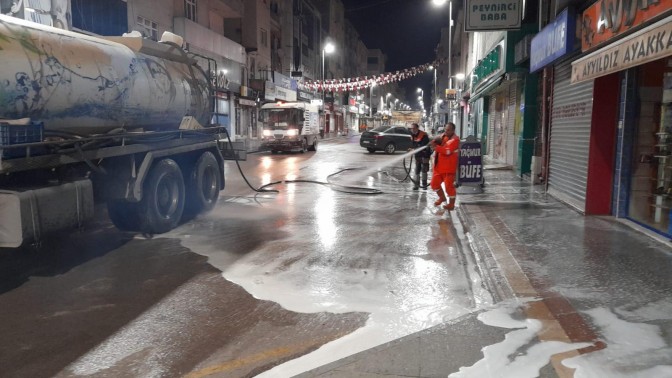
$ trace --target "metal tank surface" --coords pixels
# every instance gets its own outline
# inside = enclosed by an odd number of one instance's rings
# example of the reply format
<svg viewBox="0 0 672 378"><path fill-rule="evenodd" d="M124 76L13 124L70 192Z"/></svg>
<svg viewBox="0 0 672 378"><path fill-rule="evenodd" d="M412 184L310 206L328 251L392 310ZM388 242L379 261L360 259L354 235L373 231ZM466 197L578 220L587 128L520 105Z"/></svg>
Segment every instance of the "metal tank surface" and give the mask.
<svg viewBox="0 0 672 378"><path fill-rule="evenodd" d="M10 17L0 15L0 118L11 119L29 118L44 121L45 129L87 135L105 133L116 128L155 130L178 129L183 116L192 116L203 125L207 125L211 113L208 81L204 72L177 46L132 37L98 38L41 25Z"/></svg>

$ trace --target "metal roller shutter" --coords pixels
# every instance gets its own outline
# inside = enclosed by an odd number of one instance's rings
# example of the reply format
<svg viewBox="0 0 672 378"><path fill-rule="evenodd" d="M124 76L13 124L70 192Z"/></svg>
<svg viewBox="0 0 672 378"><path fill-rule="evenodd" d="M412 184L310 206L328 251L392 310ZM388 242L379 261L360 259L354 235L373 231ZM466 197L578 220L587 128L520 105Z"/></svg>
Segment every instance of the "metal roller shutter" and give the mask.
<svg viewBox="0 0 672 378"><path fill-rule="evenodd" d="M550 158L549 175L549 193L554 196L584 212L585 208L588 162L594 85L592 81L570 85L571 62L566 62L557 66L555 70L551 122Z"/></svg>
<svg viewBox="0 0 672 378"><path fill-rule="evenodd" d="M508 109L506 130L507 134L506 136L507 140L506 145L506 164L515 165L517 146L516 140L514 132L515 126L515 121L517 106L517 83L513 83L509 85L508 92Z"/></svg>
<svg viewBox="0 0 672 378"><path fill-rule="evenodd" d="M487 139L488 137L487 148L488 149L487 153L491 158L494 157L494 139L495 129L494 125L496 116L496 104L495 106L496 101L495 96L491 97L489 102L488 121L488 130Z"/></svg>

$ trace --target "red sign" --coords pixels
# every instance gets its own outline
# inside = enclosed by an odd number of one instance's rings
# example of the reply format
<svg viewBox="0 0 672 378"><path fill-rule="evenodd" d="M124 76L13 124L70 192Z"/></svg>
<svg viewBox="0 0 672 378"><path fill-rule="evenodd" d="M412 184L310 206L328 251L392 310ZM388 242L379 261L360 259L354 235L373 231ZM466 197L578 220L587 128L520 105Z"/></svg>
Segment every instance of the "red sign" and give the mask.
<svg viewBox="0 0 672 378"><path fill-rule="evenodd" d="M672 13L672 0L599 0L594 4L583 12L582 17L582 51L586 51L602 44L624 33L635 29L644 22L651 20L663 14Z"/></svg>

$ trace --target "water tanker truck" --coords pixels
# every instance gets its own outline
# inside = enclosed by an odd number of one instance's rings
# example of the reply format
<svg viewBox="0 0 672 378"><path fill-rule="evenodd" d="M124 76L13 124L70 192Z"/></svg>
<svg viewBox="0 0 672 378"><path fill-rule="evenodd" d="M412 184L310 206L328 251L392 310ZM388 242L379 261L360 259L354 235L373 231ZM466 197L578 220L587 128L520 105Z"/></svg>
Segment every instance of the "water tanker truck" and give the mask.
<svg viewBox="0 0 672 378"><path fill-rule="evenodd" d="M17 247L29 241L39 241L43 235L54 231L80 226L93 215L94 203L106 203L110 219L118 229L151 233L162 233L176 227L182 219L213 208L224 185L224 161L228 148L223 127L210 124L214 105L209 70L200 69L192 55L182 49L179 37L169 35L170 42L162 43L134 37L96 38L0 15L0 180L0 247Z"/></svg>

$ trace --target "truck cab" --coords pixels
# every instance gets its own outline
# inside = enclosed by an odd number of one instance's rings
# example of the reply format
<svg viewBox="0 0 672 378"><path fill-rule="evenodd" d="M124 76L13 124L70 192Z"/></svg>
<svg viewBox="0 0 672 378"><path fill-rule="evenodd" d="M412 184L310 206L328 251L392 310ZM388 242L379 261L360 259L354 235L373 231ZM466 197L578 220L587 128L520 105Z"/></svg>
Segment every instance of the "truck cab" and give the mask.
<svg viewBox="0 0 672 378"><path fill-rule="evenodd" d="M307 150L316 151L318 142L319 132L319 117L320 111L319 106L301 102L279 102L275 103L264 104L261 109L259 119L262 124L262 148L270 150L273 154L282 151L298 151L302 153Z"/></svg>

